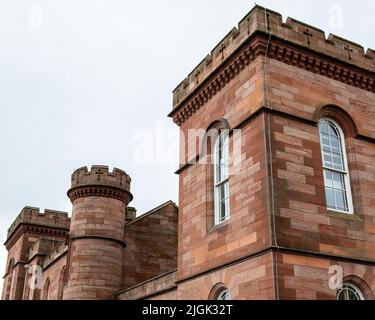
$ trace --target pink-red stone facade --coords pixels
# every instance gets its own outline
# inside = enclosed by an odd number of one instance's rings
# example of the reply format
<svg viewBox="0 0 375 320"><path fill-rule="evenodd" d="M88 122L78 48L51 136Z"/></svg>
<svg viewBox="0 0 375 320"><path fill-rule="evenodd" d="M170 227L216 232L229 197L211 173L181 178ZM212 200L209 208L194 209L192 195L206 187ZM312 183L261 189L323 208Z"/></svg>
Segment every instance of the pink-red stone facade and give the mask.
<svg viewBox="0 0 375 320"><path fill-rule="evenodd" d="M375 240L374 236L375 212L374 192L375 188L375 53L370 49L365 53L361 46L333 35L326 38L323 31L290 18L284 24L279 14L257 6L216 47L211 53L175 90L173 111L170 115L181 130L181 141L185 141L181 148L179 226L179 247L176 297L183 299L206 299L211 297L210 290L220 283L230 290L234 299L336 299L337 289L329 287L331 267L341 267L344 281L350 281L361 289L366 299L372 299L375 291ZM235 130L241 129L242 151L240 168L231 167L229 180L231 219L217 228L210 228L213 192L211 164L189 164L190 159L199 159L202 155L189 146L196 138L187 136L190 129L208 130L218 121L225 121L233 131L229 145L234 146ZM318 121L324 117L330 117L338 123L344 131L354 208L354 215L342 214L327 210L325 195ZM242 277L235 277L236 269L246 265ZM240 290L247 286L255 291ZM246 279L252 279L246 286Z"/></svg>
<svg viewBox="0 0 375 320"><path fill-rule="evenodd" d="M256 6L174 91L171 118L180 127L181 140L179 176L179 209L169 202L136 219L127 207L130 200L130 179L123 171L116 169L111 173L106 167L81 168L72 175L72 188L68 193L73 205L72 221L58 226L43 217L36 222L27 220L25 214L10 228L6 244L9 252L2 299L192 299L196 300L215 299L222 288L228 289L233 299L336 299L337 289L330 286L332 268L340 269L344 280L356 285L367 299L375 299L375 52L369 48L365 54L363 47L334 35L325 36L323 31L290 18L284 23L278 13ZM344 132L353 202L354 214L338 213L327 209L325 194L318 122L323 117L330 117L341 126ZM188 134L193 129L204 133L211 128L230 128L229 153L234 153L238 129L241 133L240 158L229 167L230 219L218 226L214 226L214 196L212 154L205 155L199 147L191 147L198 138ZM44 276L42 289L28 290L24 264L43 266Z"/></svg>
<svg viewBox="0 0 375 320"><path fill-rule="evenodd" d="M178 210L177 206L173 202L169 202L129 222L126 227L125 236L126 247L124 251L123 266L123 283L122 288L128 288L148 280L175 269L177 264L177 228L178 218L177 214Z"/></svg>
<svg viewBox="0 0 375 320"><path fill-rule="evenodd" d="M72 176L72 184L68 194L73 204L72 219L65 213L48 210L41 214L37 208L25 207L9 230L6 244L8 251L8 265L4 279L4 287L2 299L7 300L52 300L115 299L123 289L176 269L177 249L177 206L170 201L137 218L134 209L126 207L132 198L130 191L130 178L124 171L115 168L112 173L106 166L92 166L90 171L85 167L75 171Z"/></svg>

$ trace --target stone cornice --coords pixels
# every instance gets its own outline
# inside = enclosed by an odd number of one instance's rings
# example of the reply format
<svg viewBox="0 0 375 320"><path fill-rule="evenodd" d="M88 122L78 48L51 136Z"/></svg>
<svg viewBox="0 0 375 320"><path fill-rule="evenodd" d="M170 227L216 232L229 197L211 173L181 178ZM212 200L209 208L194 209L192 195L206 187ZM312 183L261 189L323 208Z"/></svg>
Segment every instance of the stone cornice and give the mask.
<svg viewBox="0 0 375 320"><path fill-rule="evenodd" d="M177 104L175 108L169 115L174 121L179 126L223 89L229 82L247 66L259 56L265 56L282 62L344 83L371 92L375 93L375 72L368 70L345 61L342 61L338 59L274 36L272 36L267 52L267 44L269 35L261 31L256 31L242 46L229 57L225 61L222 66L208 77L187 96L182 101Z"/></svg>
<svg viewBox="0 0 375 320"><path fill-rule="evenodd" d="M22 209L20 213L12 224L8 230L7 237L9 238L16 229L17 229L18 225L22 223L36 225L45 226L54 228L69 229L70 223L70 218L68 217L68 213L60 211L55 210L47 209L43 212L38 208L27 206Z"/></svg>
<svg viewBox="0 0 375 320"><path fill-rule="evenodd" d="M125 248L127 247L127 246L126 242L122 239L112 237L104 236L100 234L94 234L96 233L81 235L76 235L73 233L71 233L69 238L72 240L87 239L99 239L108 241L112 241L118 243Z"/></svg>
<svg viewBox="0 0 375 320"><path fill-rule="evenodd" d="M70 189L67 194L72 202L77 199L83 197L88 197L92 196L112 198L128 203L132 200L133 196L129 191L119 188L111 186L103 185L85 185Z"/></svg>
<svg viewBox="0 0 375 320"><path fill-rule="evenodd" d="M243 128L250 123L260 115L266 113L279 116L296 121L305 123L309 125L316 126L318 125L318 120L312 119L308 119L276 109L275 107L270 108L268 107L262 106L255 111L246 118L241 122L233 127L229 132L230 136L232 135L234 130L244 129ZM181 165L174 173L178 175L180 174L200 161L201 158L199 154L192 159ZM355 132L354 138L365 141L369 143L375 144L375 138L368 136L362 135Z"/></svg>
<svg viewBox="0 0 375 320"><path fill-rule="evenodd" d="M348 85L354 86L367 91L375 93L375 72L365 69L355 65L326 55L311 49L307 49L295 44L289 43L279 38L274 38L269 47L268 57L300 68L339 81Z"/></svg>
<svg viewBox="0 0 375 320"><path fill-rule="evenodd" d="M194 113L198 110L210 100L228 84L232 80L252 62L266 50L266 43L262 42L262 43L257 42L257 39L254 34L249 40L246 45L242 46L229 57L221 67L220 67L210 76L200 83L200 85L193 91L177 104L173 111L169 115L177 125L181 125L184 122Z"/></svg>
<svg viewBox="0 0 375 320"><path fill-rule="evenodd" d="M371 266L375 267L375 260L360 259L351 257L346 257L338 255L332 254L328 254L319 252L315 252L302 249L297 249L285 247L280 247L270 246L255 252L249 254L227 263L224 263L219 266L207 269L207 270L194 274L188 275L183 278L179 278L176 282L177 285L193 280L214 272L221 270L225 268L229 268L236 265L255 258L268 254L278 253L285 254L290 254L321 259L333 261L344 262L362 265L367 266Z"/></svg>
<svg viewBox="0 0 375 320"><path fill-rule="evenodd" d="M51 227L39 225L38 224L20 223L9 238L8 238L4 244L8 250L17 240L18 240L21 235L26 233L41 236L56 236L63 237L68 235L69 231L69 229L62 228L56 227Z"/></svg>
<svg viewBox="0 0 375 320"><path fill-rule="evenodd" d="M263 7L256 5L215 47L173 91L173 109L176 109L183 100L200 86L208 78L222 66L228 58L249 40L256 33L260 31L304 47L341 60L352 63L362 68L375 72L375 50L369 49L365 52L363 46L333 34L326 36L324 31L320 29L289 17L288 17L284 23L281 14Z"/></svg>

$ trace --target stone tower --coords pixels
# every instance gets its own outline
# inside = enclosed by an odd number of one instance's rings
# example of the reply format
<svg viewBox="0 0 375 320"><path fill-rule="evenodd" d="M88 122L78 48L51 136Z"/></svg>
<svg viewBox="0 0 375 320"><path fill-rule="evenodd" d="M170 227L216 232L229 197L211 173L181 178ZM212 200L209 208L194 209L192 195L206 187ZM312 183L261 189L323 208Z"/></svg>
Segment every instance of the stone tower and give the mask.
<svg viewBox="0 0 375 320"><path fill-rule="evenodd" d="M68 196L73 204L70 234L70 245L67 264L68 268L68 284L64 296L65 300L78 299L112 299L117 291L121 289L122 281L122 274L123 254L125 245L124 238L125 214L128 203L133 199L130 190L130 177L123 171L115 168L111 174L106 166L92 166L91 171L84 167L77 170L72 174L71 188L68 192Z"/></svg>
<svg viewBox="0 0 375 320"><path fill-rule="evenodd" d="M3 287L2 300L16 300L27 299L40 300L40 289L36 286L33 290L27 285L32 275L32 267L36 265L42 265L45 257L52 249L65 241L69 230L70 220L68 213L47 209L42 213L39 208L25 206L21 211L13 223L8 230L7 238L5 244L8 254Z"/></svg>

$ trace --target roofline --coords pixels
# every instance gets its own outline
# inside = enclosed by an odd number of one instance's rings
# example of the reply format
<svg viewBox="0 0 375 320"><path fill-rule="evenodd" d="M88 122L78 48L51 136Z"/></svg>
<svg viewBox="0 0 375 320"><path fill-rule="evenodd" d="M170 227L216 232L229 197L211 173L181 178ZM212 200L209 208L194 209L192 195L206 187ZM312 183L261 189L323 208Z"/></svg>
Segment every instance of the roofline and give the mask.
<svg viewBox="0 0 375 320"><path fill-rule="evenodd" d="M126 224L125 227L126 228L131 225L149 216L163 208L169 205L173 205L177 210L179 209L177 205L171 200L168 200L168 201L149 211L143 214Z"/></svg>

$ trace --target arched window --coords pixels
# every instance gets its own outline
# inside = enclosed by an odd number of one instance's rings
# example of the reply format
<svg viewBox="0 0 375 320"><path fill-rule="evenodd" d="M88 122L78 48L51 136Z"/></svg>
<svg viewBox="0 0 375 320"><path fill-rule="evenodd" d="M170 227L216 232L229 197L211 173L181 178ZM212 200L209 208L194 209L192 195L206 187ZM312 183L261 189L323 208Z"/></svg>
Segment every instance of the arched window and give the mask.
<svg viewBox="0 0 375 320"><path fill-rule="evenodd" d="M219 293L217 297L217 300L232 300L232 297L230 291L227 289L225 289L220 292Z"/></svg>
<svg viewBox="0 0 375 320"><path fill-rule="evenodd" d="M58 293L58 300L63 300L64 288L65 290L66 282L66 267L64 266L61 271L60 274L59 282Z"/></svg>
<svg viewBox="0 0 375 320"><path fill-rule="evenodd" d="M325 187L326 199L328 209L335 211L353 214L353 207L350 184L349 174L345 146L345 141L343 132L341 128L337 123L330 119L325 118L319 121L319 127L321 147L323 163L324 183Z"/></svg>
<svg viewBox="0 0 375 320"><path fill-rule="evenodd" d="M43 291L43 300L48 300L49 298L50 283L50 279L48 277L47 279L44 286Z"/></svg>
<svg viewBox="0 0 375 320"><path fill-rule="evenodd" d="M358 287L351 283L344 283L340 289L338 291L337 296L337 300L365 300L364 296L360 289Z"/></svg>
<svg viewBox="0 0 375 320"><path fill-rule="evenodd" d="M229 137L228 130L222 130L215 144L214 149L214 200L215 204L214 208L215 216L215 226L229 219L230 218L229 195L230 197L229 188L229 171L228 167L229 149Z"/></svg>
<svg viewBox="0 0 375 320"><path fill-rule="evenodd" d="M7 278L6 285L5 300L10 300L12 289L13 291L14 265L14 259L12 258L9 263L8 265L7 272Z"/></svg>

